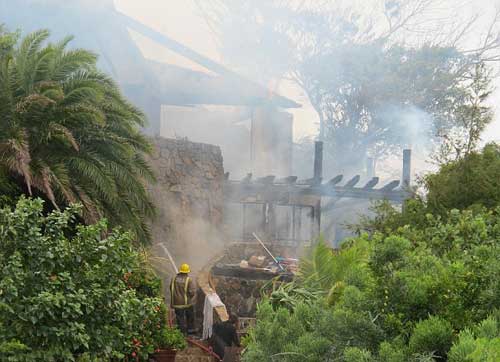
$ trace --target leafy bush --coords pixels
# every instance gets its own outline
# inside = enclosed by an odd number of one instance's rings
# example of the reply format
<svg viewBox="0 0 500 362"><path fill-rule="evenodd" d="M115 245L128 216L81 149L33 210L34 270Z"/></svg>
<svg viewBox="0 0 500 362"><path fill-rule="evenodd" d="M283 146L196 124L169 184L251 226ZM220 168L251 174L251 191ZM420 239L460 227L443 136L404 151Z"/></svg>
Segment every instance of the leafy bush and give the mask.
<svg viewBox="0 0 500 362"><path fill-rule="evenodd" d="M356 347L350 347L345 349L344 356L344 361L347 362L372 362L374 359L372 355L369 351L363 350Z"/></svg>
<svg viewBox="0 0 500 362"><path fill-rule="evenodd" d="M298 286L293 282L287 283L283 283L276 279L272 279L262 287L262 294L268 297L270 302L276 310L278 307L284 307L293 310L299 303L311 304L317 301L323 293L320 291L311 290L311 288L305 288Z"/></svg>
<svg viewBox="0 0 500 362"><path fill-rule="evenodd" d="M410 351L417 354L432 353L442 358L445 358L453 342L453 330L451 324L447 321L439 317L431 316L428 319L421 321L416 325L410 338L409 345Z"/></svg>
<svg viewBox="0 0 500 362"><path fill-rule="evenodd" d="M265 301L259 305L257 313L258 322L256 327L250 331L249 335L246 339L247 351L244 356L244 361L252 362L263 361L287 361L292 362L315 361L323 361L327 356L332 356L331 343L324 335L320 327L326 317L327 311L318 304L308 305L299 303L292 314L288 308L280 307L275 310L269 302Z"/></svg>
<svg viewBox="0 0 500 362"><path fill-rule="evenodd" d="M474 152L461 159L443 166L438 173L428 175L425 179L425 185L428 191L427 196L427 203L429 210L435 213L444 214L449 210L454 209L465 209L474 205L481 205L489 208L493 208L500 204L500 189L497 182L500 178L500 145L492 143L485 146L482 152Z"/></svg>
<svg viewBox="0 0 500 362"><path fill-rule="evenodd" d="M394 343L386 342L381 342L379 352L379 357L380 361L389 362L404 362L408 361L407 354L407 350L406 346L402 343L392 342Z"/></svg>
<svg viewBox="0 0 500 362"><path fill-rule="evenodd" d="M448 355L450 362L492 362L500 360L500 314L497 312L483 321L473 329L466 329L461 332L458 339L451 349Z"/></svg>
<svg viewBox="0 0 500 362"><path fill-rule="evenodd" d="M162 330L155 342L156 347L160 349L171 349L182 350L186 348L187 344L184 336L179 329L169 327Z"/></svg>
<svg viewBox="0 0 500 362"><path fill-rule="evenodd" d="M427 175L423 179L423 185L427 192L425 196L407 200L401 213L387 201L377 202L371 208L375 216L362 216L360 222L355 225L351 225L351 229L359 234L366 232L372 234L376 232L388 235L403 227L410 226L422 229L429 227L436 219L444 219L457 213L450 213L454 209L461 211L466 210L471 210L473 214L481 215L486 210L493 210L500 205L500 189L497 184L500 177L500 144L491 143L485 146L481 152L474 152L465 157L445 165L436 173Z"/></svg>
<svg viewBox="0 0 500 362"><path fill-rule="evenodd" d="M144 360L155 349L155 344L165 327L166 311L162 299L143 292L138 278L132 286L128 281L135 278L134 273L141 269L140 257L131 245L131 235L118 231L109 232L105 220L90 226L83 226L76 223L80 207L72 206L64 211L55 211L44 217L42 201L20 198L14 211L7 207L0 210L0 340L8 342L0 345L3 351L19 351L7 360L18 361L71 361L80 356L105 359L118 358L133 354Z"/></svg>

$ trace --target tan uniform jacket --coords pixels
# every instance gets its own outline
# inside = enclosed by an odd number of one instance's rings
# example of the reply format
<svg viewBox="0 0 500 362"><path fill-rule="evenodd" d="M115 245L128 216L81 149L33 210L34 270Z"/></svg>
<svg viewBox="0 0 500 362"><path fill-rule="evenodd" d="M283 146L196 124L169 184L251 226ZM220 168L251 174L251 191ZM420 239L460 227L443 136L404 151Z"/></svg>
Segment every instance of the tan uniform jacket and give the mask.
<svg viewBox="0 0 500 362"><path fill-rule="evenodd" d="M195 297L196 291L195 284L191 277L186 274L179 273L172 280L170 285L171 299L171 306L174 308L179 309L191 307L195 302Z"/></svg>

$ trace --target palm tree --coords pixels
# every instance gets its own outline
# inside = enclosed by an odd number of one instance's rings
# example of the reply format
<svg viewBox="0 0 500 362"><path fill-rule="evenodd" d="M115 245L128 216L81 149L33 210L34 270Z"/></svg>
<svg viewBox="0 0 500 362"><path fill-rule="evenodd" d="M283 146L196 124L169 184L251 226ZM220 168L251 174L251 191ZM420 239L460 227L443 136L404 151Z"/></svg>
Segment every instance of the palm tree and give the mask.
<svg viewBox="0 0 500 362"><path fill-rule="evenodd" d="M147 221L155 212L144 183L154 180L153 172L144 158L151 150L151 145L139 129L145 122L145 116L121 95L116 84L96 67L97 55L82 49L66 49L71 37L54 44L45 44L50 34L47 30L36 31L20 40L17 35L2 33L0 28L0 173L6 174L20 185L27 194L44 196L56 209L77 201L83 205L83 217L88 222L94 222L103 217L108 218L111 226L123 226L131 230L139 241L145 242L149 240Z"/></svg>
<svg viewBox="0 0 500 362"><path fill-rule="evenodd" d="M301 259L299 274L299 281L307 288L311 290L322 291L326 294L328 303L334 304L343 292L345 285L353 282L352 277L356 275L364 276L368 275L367 268L368 268L369 242L362 238L345 243L340 249L335 250L327 246L321 237L316 245L310 250L308 255Z"/></svg>

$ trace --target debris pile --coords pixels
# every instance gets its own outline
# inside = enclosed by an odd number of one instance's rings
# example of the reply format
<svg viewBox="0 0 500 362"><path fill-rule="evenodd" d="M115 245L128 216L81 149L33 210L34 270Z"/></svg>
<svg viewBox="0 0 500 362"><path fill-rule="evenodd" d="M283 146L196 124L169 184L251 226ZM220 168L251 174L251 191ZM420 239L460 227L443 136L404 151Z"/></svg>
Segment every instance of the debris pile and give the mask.
<svg viewBox="0 0 500 362"><path fill-rule="evenodd" d="M297 272L298 266L297 268L298 260L296 259L280 257L276 257L277 263L262 255L253 255L247 260L241 260L239 267L246 269L251 269L257 271L265 271L273 273L286 272L295 274Z"/></svg>

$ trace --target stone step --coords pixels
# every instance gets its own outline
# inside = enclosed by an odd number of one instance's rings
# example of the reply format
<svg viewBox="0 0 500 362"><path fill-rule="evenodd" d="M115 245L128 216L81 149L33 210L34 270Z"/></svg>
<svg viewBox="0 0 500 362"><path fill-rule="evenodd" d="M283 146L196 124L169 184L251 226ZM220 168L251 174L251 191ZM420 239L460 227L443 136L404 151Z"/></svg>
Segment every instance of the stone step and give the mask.
<svg viewBox="0 0 500 362"><path fill-rule="evenodd" d="M186 349L180 352L176 355L176 362L215 362L215 359L207 354L199 348L190 346Z"/></svg>

